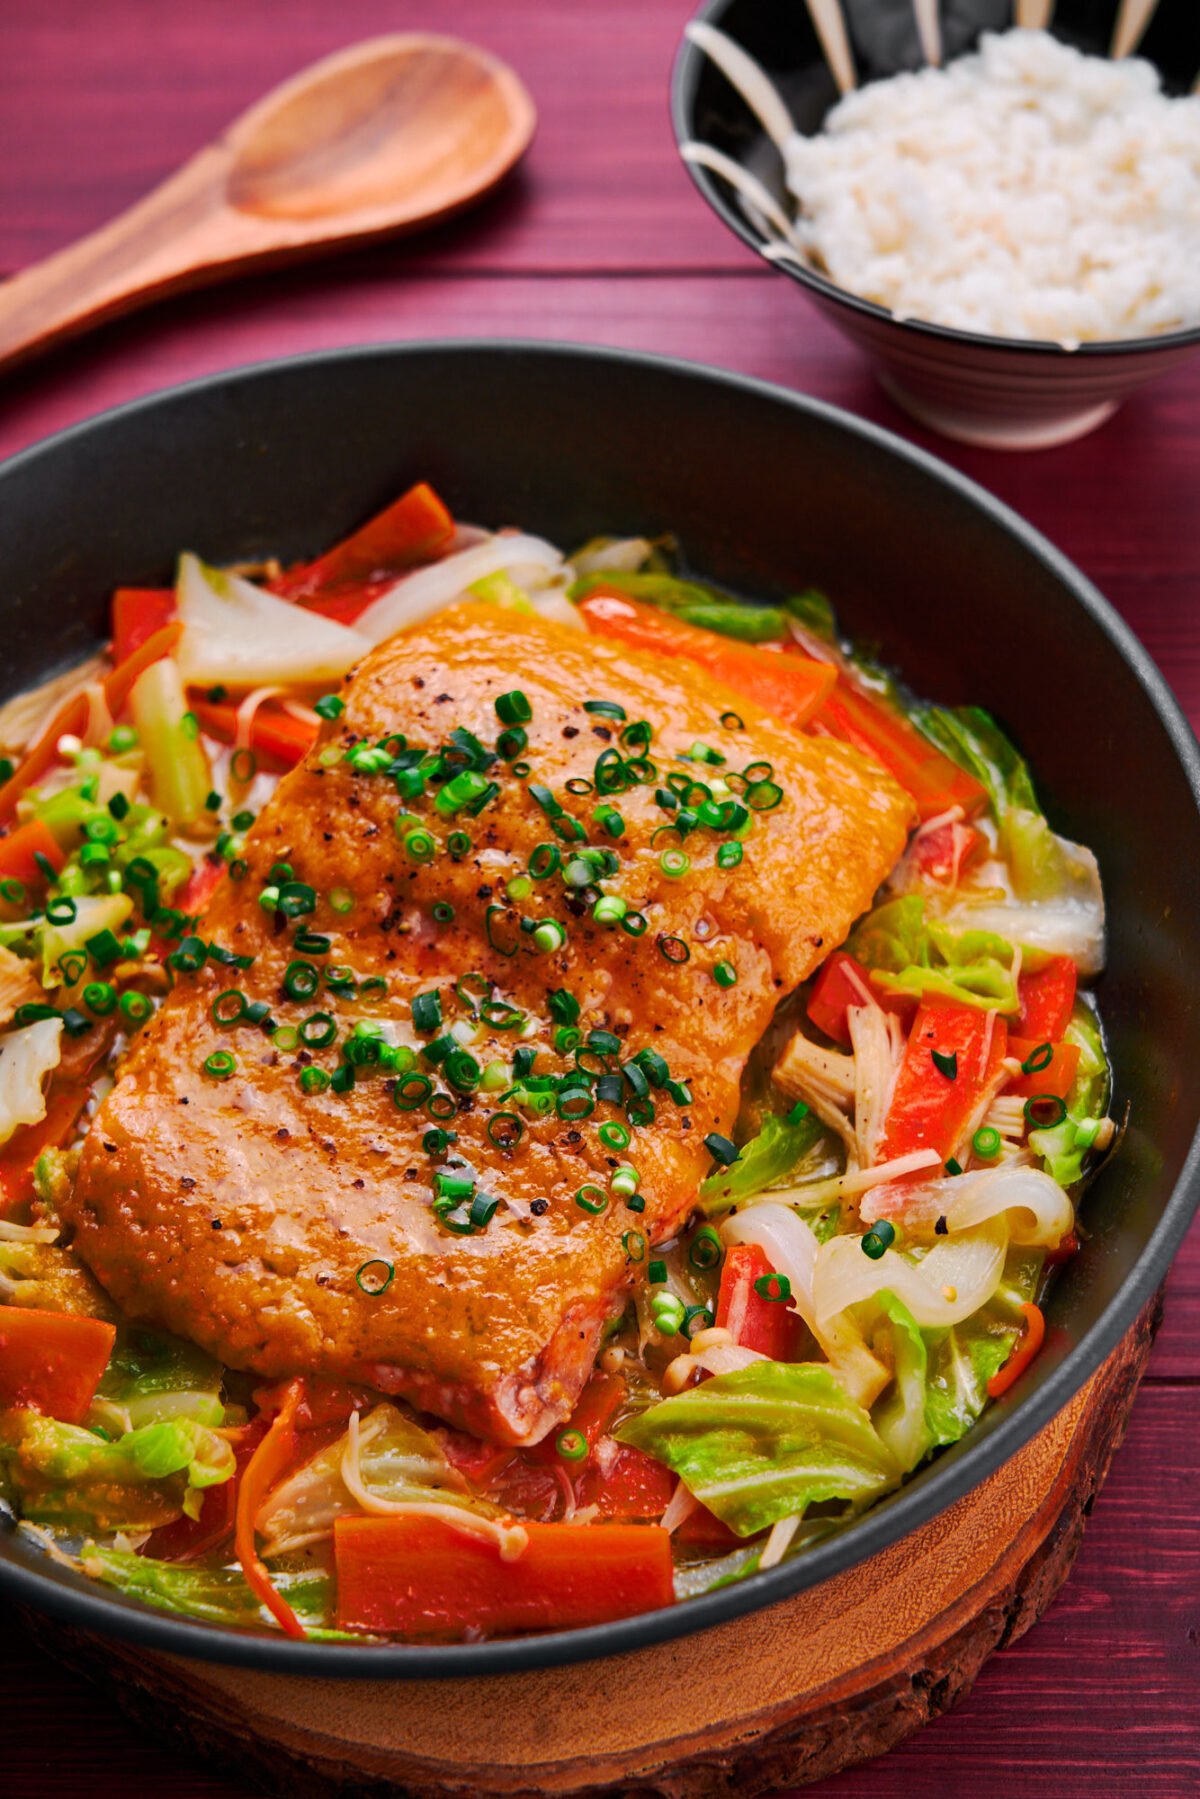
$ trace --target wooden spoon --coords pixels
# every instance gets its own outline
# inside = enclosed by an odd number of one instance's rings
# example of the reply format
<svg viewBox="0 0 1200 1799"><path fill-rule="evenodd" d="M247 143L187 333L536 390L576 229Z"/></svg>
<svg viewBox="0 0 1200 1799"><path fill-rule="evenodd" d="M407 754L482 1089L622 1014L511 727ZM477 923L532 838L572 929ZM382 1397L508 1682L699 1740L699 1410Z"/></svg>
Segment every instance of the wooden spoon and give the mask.
<svg viewBox="0 0 1200 1799"><path fill-rule="evenodd" d="M424 32L371 39L320 61L271 92L139 203L96 232L0 285L0 368L32 355L56 341L160 296L226 278L253 264L277 264L433 223L462 209L491 189L520 158L532 138L537 114L529 93L511 68L476 46Z"/></svg>

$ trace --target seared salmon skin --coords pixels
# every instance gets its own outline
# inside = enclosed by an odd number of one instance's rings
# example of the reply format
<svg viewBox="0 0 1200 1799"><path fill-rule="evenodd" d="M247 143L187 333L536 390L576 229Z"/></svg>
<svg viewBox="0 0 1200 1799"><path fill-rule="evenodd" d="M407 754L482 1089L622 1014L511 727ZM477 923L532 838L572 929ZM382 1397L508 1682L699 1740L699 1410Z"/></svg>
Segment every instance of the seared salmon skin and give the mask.
<svg viewBox="0 0 1200 1799"><path fill-rule="evenodd" d="M365 1382L476 1433L510 1444L534 1443L571 1413L607 1323L646 1268L645 1248L679 1229L714 1161L705 1137L732 1130L744 1067L778 1005L844 938L904 849L912 802L888 776L846 744L788 730L687 663L669 663L535 617L474 601L457 605L379 646L352 673L312 752L280 784L248 833L243 861L222 879L199 930L208 954L186 956L171 992L134 1044L87 1137L67 1215L78 1251L126 1314L189 1337L229 1365L272 1378L299 1372Z"/></svg>

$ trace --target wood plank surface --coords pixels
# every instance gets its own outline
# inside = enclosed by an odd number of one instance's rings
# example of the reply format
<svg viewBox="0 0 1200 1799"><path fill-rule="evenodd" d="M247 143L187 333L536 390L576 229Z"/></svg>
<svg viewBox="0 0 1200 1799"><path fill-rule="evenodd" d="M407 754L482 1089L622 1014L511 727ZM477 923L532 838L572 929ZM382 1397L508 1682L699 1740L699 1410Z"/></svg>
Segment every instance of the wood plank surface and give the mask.
<svg viewBox="0 0 1200 1799"><path fill-rule="evenodd" d="M510 58L541 108L540 136L518 179L476 212L421 239L183 299L111 327L0 383L0 457L125 399L244 362L338 344L476 334L566 338L676 354L771 379L850 409L935 450L1031 519L1103 588L1159 661L1193 721L1200 724L1200 361L1131 400L1106 427L1081 443L1038 455L1006 456L949 445L913 428L876 387L864 364L784 277L765 271L698 201L674 154L665 92L689 0L339 0L188 0L0 0L0 273L10 272L93 228L145 191L274 82L340 45L385 31L430 27L473 39ZM969 1701L881 1763L810 1790L815 1799L953 1799L993 1787L1009 1799L1091 1799L1094 1794L1179 1799L1200 1789L1200 1280L1200 1234L1194 1230L1168 1283L1166 1317L1132 1427L1091 1523L1075 1573L1043 1624L991 1662ZM0 1681L6 1724L0 1788L8 1799L120 1798L169 1792L177 1799L237 1799L246 1783L203 1771L125 1726L84 1686L18 1638L0 1608Z"/></svg>

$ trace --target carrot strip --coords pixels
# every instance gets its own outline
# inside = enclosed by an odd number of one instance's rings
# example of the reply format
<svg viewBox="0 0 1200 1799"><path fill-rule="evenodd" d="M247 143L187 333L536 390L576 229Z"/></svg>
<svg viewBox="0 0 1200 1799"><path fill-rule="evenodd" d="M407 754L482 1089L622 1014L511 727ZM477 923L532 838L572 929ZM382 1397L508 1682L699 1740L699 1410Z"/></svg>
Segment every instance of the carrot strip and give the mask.
<svg viewBox="0 0 1200 1799"><path fill-rule="evenodd" d="M447 549L455 531L454 519L442 501L427 483L418 483L357 531L313 561L293 567L270 583L270 591L351 623L382 587L389 585L399 573L435 559ZM331 613L330 604L337 598L340 609Z"/></svg>
<svg viewBox="0 0 1200 1799"><path fill-rule="evenodd" d="M674 1602L670 1537L661 1527L637 1524L596 1526L585 1531L566 1524L524 1523L528 1544L516 1559L505 1561L496 1542L426 1515L407 1514L385 1517L343 1516L334 1523L339 1628L457 1638L468 1626L492 1635L515 1631L577 1628L657 1609Z"/></svg>
<svg viewBox="0 0 1200 1799"><path fill-rule="evenodd" d="M922 822L958 805L967 816L980 812L988 801L983 786L929 742L905 719L841 678L814 718L811 726L815 734L835 737L852 745L887 769L913 798Z"/></svg>
<svg viewBox="0 0 1200 1799"><path fill-rule="evenodd" d="M1045 1319L1038 1306L1030 1302L1021 1305L1026 1324L1025 1332L1007 1361L987 1383L989 1398L998 1398L1012 1386L1040 1351L1045 1338Z"/></svg>
<svg viewBox="0 0 1200 1799"><path fill-rule="evenodd" d="M0 1215L15 1211L33 1196L33 1178L37 1162L46 1149L58 1147L71 1135L90 1096L90 1084L85 1080L73 1080L61 1085L52 1080L48 1094L46 1113L40 1121L19 1128L0 1151Z"/></svg>
<svg viewBox="0 0 1200 1799"><path fill-rule="evenodd" d="M830 693L836 679L834 666L789 653L780 653L726 638L608 588L597 587L580 603L579 610L593 633L619 640L634 649L660 657L685 659L703 667L734 691L745 695L779 720L798 729L807 724Z"/></svg>
<svg viewBox="0 0 1200 1799"><path fill-rule="evenodd" d="M290 1382L268 1432L256 1448L242 1474L238 1491L235 1520L235 1551L250 1588L276 1619L286 1635L303 1640L307 1634L288 1602L275 1590L268 1570L258 1554L255 1543L255 1521L272 1487L295 1460L299 1450L295 1419L304 1396L304 1380L300 1376Z"/></svg>
<svg viewBox="0 0 1200 1799"><path fill-rule="evenodd" d="M65 735L80 735L86 730L89 710L86 696L79 694L64 703L10 778L0 788L0 820L8 816L23 793L38 781L59 760L58 741ZM103 684L106 706L114 717L120 713L138 679L147 667L172 651L182 632L181 623L173 621L151 635L105 677Z"/></svg>
<svg viewBox="0 0 1200 1799"><path fill-rule="evenodd" d="M1017 981L1021 1009L1019 1020L1021 1035L1037 1042L1046 1040L1057 1041L1063 1037L1071 1018L1075 1001L1077 982L1077 967L1071 956L1061 955L1051 958L1038 973L1022 973Z"/></svg>
<svg viewBox="0 0 1200 1799"><path fill-rule="evenodd" d="M285 768L291 768L300 762L316 740L317 733L312 725L278 708L271 708L268 703L259 707L254 716L250 737L251 748ZM194 692L190 696L191 708L203 730L223 743L234 743L237 733L237 709L232 703L207 701L196 698Z"/></svg>
<svg viewBox="0 0 1200 1799"><path fill-rule="evenodd" d="M786 1302L768 1298L757 1290L756 1283L775 1274L765 1253L758 1245L735 1245L727 1251L722 1268L716 1315L716 1326L729 1330L737 1344L780 1361L794 1360L797 1356L804 1333L804 1323Z"/></svg>
<svg viewBox="0 0 1200 1799"><path fill-rule="evenodd" d="M920 1149L934 1148L943 1162L951 1155L986 1086L994 1076L1007 1051L1007 1027L1004 1019L992 1018L979 1008L940 1001L925 1001L917 1011L897 1077L878 1152L879 1161L890 1160Z"/></svg>
<svg viewBox="0 0 1200 1799"><path fill-rule="evenodd" d="M0 1409L30 1408L69 1424L82 1423L111 1354L115 1338L115 1326L95 1318L18 1306L0 1306Z"/></svg>

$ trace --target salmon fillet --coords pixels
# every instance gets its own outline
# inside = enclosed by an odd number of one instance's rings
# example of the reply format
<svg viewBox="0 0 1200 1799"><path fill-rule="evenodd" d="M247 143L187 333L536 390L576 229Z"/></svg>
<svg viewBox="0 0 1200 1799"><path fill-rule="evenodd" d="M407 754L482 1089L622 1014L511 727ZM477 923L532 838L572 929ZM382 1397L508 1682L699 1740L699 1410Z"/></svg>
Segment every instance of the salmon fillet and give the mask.
<svg viewBox="0 0 1200 1799"><path fill-rule="evenodd" d="M711 1160L704 1136L732 1128L744 1065L778 1004L844 937L904 848L912 804L892 780L846 745L791 733L693 667L646 658L562 626L477 603L459 605L377 648L349 677L342 714L264 808L248 837L243 878L222 880L204 922L204 939L254 960L242 973L211 959L178 982L134 1045L86 1140L67 1215L78 1251L127 1314L187 1336L232 1366L273 1378L299 1371L364 1381L475 1432L512 1444L535 1442L569 1414L592 1365L601 1331L636 1277L636 1234L662 1241L686 1219ZM638 1111L635 1075L584 1118L530 1115L498 1088L447 1079L460 1065L424 1051L488 997L467 1050L480 1069L535 1049L534 1075L564 1073L577 1062L569 1039L554 1046L563 991L578 1003L578 1031L602 1030L620 1042L590 1059L594 1074L653 1051L691 1096L651 1083ZM516 688L529 700L528 749L484 770L495 789L476 816L439 807L435 790L402 798L392 773L356 769L346 753L389 740L382 762L406 745L436 751L465 728L490 752L502 728L495 699ZM772 810L753 811L740 866L718 864L722 834L702 823L685 838L690 867L674 879L659 864L671 815L656 798L670 773L699 777L769 761L782 796ZM336 1075L358 1020L382 1024L391 1043L409 1046L452 1118L396 1107L421 1084L361 1063L348 1090L306 1091L305 1069ZM569 863L575 829L620 858L601 886L647 920L642 936L592 917L596 894L580 896L559 870L531 881L530 856ZM231 987L268 1004L277 1028L327 1015L288 1050L255 1025L215 1023L212 1002ZM486 1222L434 1210L444 1177L465 1179L500 1203ZM579 786L641 750L640 782L605 798ZM313 889L314 911L290 918L259 895L285 878ZM644 1210L609 1189L613 1169L626 1160L637 1169ZM628 1149L606 1146L597 1130L636 1101ZM411 1002L437 989L443 1024L418 1029ZM566 940L545 954L528 926L559 920ZM284 975L305 964L314 997L289 998ZM211 1079L202 1065L216 1051L236 1059L228 1079ZM611 836L593 812L607 802L621 813L622 835ZM588 699L619 703L627 723L584 709ZM647 722L649 747L621 745L620 732ZM679 759L701 740L723 763ZM716 963L733 964L737 984L718 985ZM457 1134L442 1148L426 1133L440 1126Z"/></svg>

